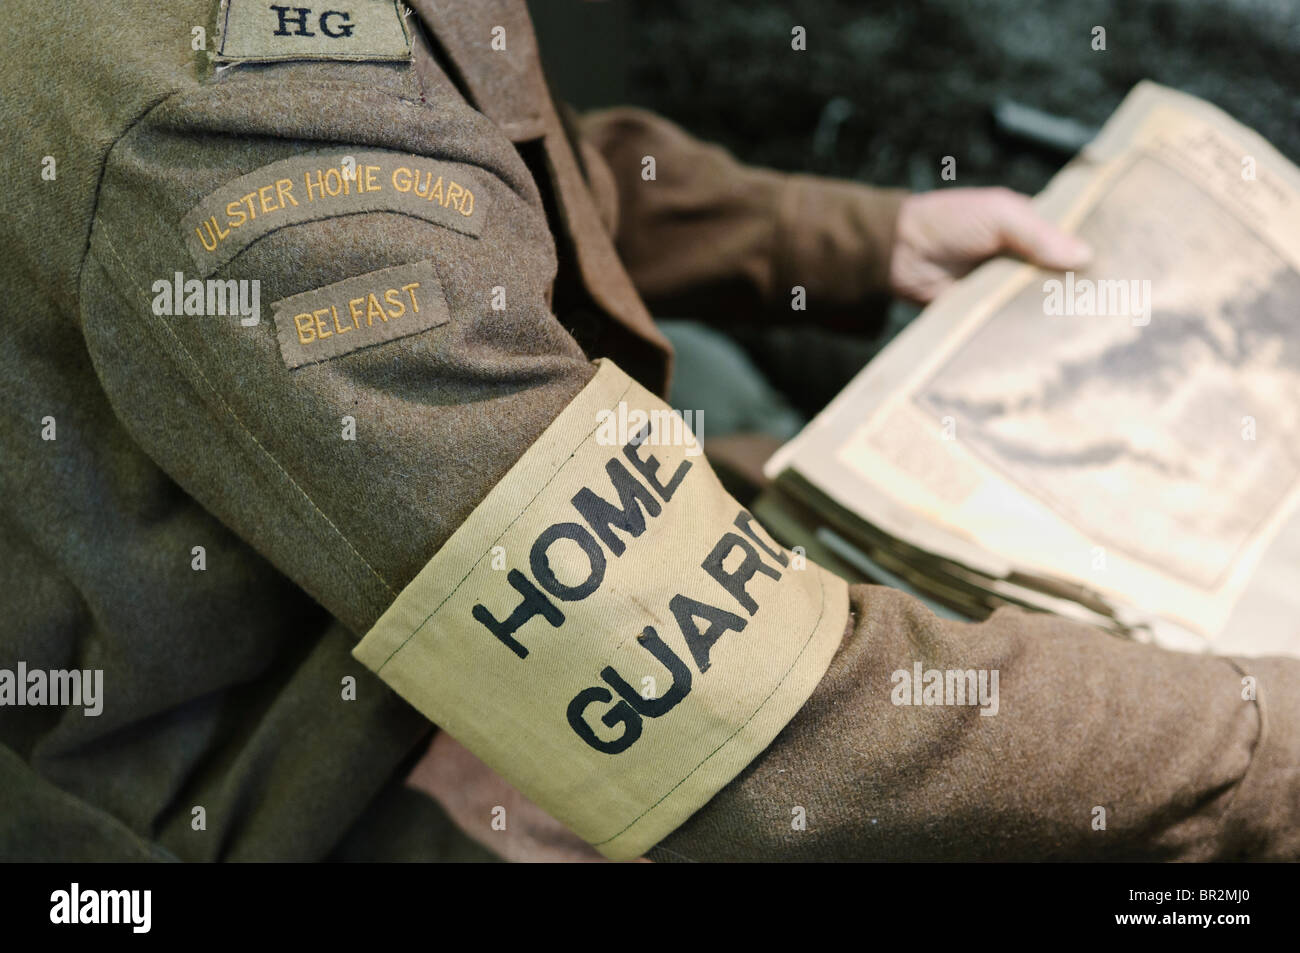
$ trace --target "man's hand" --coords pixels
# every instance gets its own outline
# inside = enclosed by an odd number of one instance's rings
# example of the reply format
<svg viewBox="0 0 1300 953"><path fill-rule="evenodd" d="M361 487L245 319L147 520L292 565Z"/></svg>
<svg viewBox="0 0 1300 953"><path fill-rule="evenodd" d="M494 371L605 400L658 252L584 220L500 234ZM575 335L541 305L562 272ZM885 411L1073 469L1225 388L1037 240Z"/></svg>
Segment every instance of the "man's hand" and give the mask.
<svg viewBox="0 0 1300 953"><path fill-rule="evenodd" d="M904 200L899 211L896 240L890 264L890 289L897 295L923 304L930 301L959 278L989 257L1009 252L1042 267L1064 270L1082 268L1091 258L1091 249L1083 241L1064 232L1038 214L1027 197L1005 188L956 188L913 195Z"/></svg>

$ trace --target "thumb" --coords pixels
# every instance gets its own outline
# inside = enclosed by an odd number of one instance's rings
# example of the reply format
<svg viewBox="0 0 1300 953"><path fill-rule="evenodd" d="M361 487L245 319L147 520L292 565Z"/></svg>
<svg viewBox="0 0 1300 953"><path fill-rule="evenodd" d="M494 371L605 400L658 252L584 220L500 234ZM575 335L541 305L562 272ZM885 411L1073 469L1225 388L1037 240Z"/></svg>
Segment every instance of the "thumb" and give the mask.
<svg viewBox="0 0 1300 953"><path fill-rule="evenodd" d="M1009 205L999 221L999 232L1003 247L1033 264L1059 270L1077 269L1087 265L1092 257L1092 250L1086 242L1065 232L1039 215L1027 200Z"/></svg>

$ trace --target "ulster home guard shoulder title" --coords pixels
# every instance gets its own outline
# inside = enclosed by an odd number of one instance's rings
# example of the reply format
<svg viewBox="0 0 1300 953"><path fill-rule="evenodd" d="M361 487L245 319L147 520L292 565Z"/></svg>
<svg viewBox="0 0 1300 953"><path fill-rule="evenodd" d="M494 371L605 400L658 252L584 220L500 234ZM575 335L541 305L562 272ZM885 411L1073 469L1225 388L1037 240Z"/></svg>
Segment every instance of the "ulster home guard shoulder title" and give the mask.
<svg viewBox="0 0 1300 953"><path fill-rule="evenodd" d="M614 860L637 857L678 827L762 752L811 695L840 643L848 615L847 583L811 563L801 563L780 548L721 486L705 459L663 433L671 409L607 360L600 369L405 589L355 649L354 655L421 711L559 820ZM625 408L645 414L646 426L620 444L601 423Z"/></svg>
<svg viewBox="0 0 1300 953"><path fill-rule="evenodd" d="M281 227L343 215L380 210L408 215L473 236L480 235L487 211L475 176L468 166L395 152L360 150L349 153L308 153L274 162L235 179L205 197L180 221L181 232L197 266L204 275L213 272L259 238Z"/></svg>
<svg viewBox="0 0 1300 953"><path fill-rule="evenodd" d="M410 39L401 3L395 0L286 0L282 3L270 3L265 0L223 0L218 13L219 38L215 58L220 63L259 62L320 59L386 61L408 60L411 56Z"/></svg>

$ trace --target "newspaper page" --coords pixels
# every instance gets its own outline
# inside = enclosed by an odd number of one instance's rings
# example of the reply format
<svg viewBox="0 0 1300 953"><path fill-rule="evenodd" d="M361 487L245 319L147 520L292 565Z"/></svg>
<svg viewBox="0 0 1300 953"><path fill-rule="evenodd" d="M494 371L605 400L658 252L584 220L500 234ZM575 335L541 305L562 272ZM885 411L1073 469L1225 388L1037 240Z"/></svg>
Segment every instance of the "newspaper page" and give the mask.
<svg viewBox="0 0 1300 953"><path fill-rule="evenodd" d="M888 533L996 577L1011 568L1077 583L1156 619L1167 639L1189 648L1188 632L1219 651L1291 651L1300 645L1300 516L1300 173L1261 138L1203 101L1145 82L1134 89L1098 135L1036 199L1040 211L1090 242L1096 257L1084 272L1057 274L1003 259L985 265L937 300L768 465L769 476L791 469L823 493Z"/></svg>

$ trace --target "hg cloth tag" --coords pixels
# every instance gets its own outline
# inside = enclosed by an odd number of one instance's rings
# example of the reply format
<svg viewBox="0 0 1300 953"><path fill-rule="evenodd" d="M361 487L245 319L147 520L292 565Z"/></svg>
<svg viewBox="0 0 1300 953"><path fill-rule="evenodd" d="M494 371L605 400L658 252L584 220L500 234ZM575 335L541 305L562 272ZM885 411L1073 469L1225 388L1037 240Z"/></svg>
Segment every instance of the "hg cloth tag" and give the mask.
<svg viewBox="0 0 1300 953"><path fill-rule="evenodd" d="M411 59L410 38L403 14L402 4L396 0L304 0L286 0L282 3L270 3L265 0L223 0L218 13L218 39L215 59L221 63L266 62L298 60L402 61Z"/></svg>

